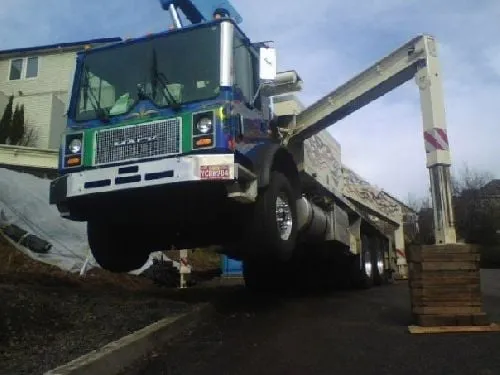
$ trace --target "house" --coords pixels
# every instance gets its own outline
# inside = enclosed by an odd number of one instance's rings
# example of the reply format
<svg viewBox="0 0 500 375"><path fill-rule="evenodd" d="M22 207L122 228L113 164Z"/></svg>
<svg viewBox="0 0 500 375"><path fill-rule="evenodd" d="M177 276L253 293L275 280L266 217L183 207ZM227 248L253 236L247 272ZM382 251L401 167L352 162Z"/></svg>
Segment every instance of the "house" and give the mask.
<svg viewBox="0 0 500 375"><path fill-rule="evenodd" d="M30 146L42 149L55 149L59 147L61 135L65 128L65 115L76 59L76 53L86 48L117 42L122 38L105 38L69 43L63 43L27 48L12 49L0 51L0 118L8 101L9 96L14 95L14 105L23 104L25 108L25 120L27 125L34 130L34 141Z"/></svg>
<svg viewBox="0 0 500 375"><path fill-rule="evenodd" d="M500 204L500 179L493 179L486 184L480 189L481 197L484 199L486 199L491 202L493 201L496 205Z"/></svg>

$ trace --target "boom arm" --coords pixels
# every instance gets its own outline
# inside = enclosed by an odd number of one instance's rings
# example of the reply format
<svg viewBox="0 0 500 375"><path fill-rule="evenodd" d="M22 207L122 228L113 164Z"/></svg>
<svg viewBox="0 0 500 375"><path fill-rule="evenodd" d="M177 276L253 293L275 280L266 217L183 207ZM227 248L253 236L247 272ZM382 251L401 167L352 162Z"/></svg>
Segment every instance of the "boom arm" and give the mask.
<svg viewBox="0 0 500 375"><path fill-rule="evenodd" d="M420 93L424 129L423 133L429 171L434 211L434 225L437 244L456 243L456 237L451 198L451 184L450 169L451 161L447 136L443 92L436 43L432 36L422 35L410 41L366 70L307 108L296 117L296 125L291 132L289 142L300 142L325 129L336 122L415 77Z"/></svg>
<svg viewBox="0 0 500 375"><path fill-rule="evenodd" d="M179 16L177 12L177 8L181 9L185 16L192 24L196 24L209 21L213 18L213 14L216 9L221 8L225 9L237 24L242 23L242 17L231 4L229 1L225 0L159 0L163 9L170 11L172 17L176 28L182 27Z"/></svg>

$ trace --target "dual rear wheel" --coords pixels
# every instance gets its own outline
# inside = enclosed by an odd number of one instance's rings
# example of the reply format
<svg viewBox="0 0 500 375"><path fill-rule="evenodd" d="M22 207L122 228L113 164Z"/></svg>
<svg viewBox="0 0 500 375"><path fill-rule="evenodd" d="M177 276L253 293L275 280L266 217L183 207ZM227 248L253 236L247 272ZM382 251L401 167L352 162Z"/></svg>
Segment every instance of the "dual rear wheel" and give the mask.
<svg viewBox="0 0 500 375"><path fill-rule="evenodd" d="M362 288L369 288L375 285L382 285L385 281L385 274L384 251L376 237L370 237L366 235L362 235L362 246L361 253L356 259L352 266L353 278L355 286Z"/></svg>

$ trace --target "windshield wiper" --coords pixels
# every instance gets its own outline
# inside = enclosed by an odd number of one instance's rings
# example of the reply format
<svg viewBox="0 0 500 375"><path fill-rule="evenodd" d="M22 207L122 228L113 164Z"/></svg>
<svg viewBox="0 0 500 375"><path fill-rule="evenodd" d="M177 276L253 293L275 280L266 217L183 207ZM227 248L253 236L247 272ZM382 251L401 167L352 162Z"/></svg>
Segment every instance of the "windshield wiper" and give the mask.
<svg viewBox="0 0 500 375"><path fill-rule="evenodd" d="M156 49L153 49L153 59L151 69L152 81L153 95L156 96L157 86L158 81L162 87L161 91L162 95L170 106L175 110L179 110L181 107L180 103L176 101L174 97L170 91L168 87L169 82L167 78L165 77L164 73L159 71L158 68Z"/></svg>
<svg viewBox="0 0 500 375"><path fill-rule="evenodd" d="M100 105L100 100L97 99L90 87L90 78L89 71L87 67L84 68L85 78L85 87L84 96L88 98L90 96L91 100L90 102L95 112L97 117L101 122L105 123L109 123L109 117L107 113Z"/></svg>

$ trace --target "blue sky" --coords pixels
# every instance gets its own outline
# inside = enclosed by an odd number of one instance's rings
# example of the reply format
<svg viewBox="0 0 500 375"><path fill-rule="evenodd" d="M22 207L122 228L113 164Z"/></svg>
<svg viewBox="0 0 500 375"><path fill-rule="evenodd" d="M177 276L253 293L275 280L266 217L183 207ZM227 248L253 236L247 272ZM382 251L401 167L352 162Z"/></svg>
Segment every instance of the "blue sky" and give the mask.
<svg viewBox="0 0 500 375"><path fill-rule="evenodd" d="M365 0L351 1L317 0L314 7L305 5L304 0L232 0L244 19L242 27L253 40L274 40L281 69L296 69L304 80L304 89L300 96L305 105L310 104L416 35L426 33L434 35L438 40L444 83L448 131L455 172L466 163L472 168L500 177L500 141L500 37L500 0L485 0L474 2L467 0L442 1L434 0ZM331 127L330 131L341 144L343 161L374 184L404 199L410 194L425 196L428 190L428 173L426 169L418 89L412 81ZM43 0L1 0L0 15L0 49L23 47L104 37L133 37L165 29L170 24L169 13L161 11L158 0Z"/></svg>

